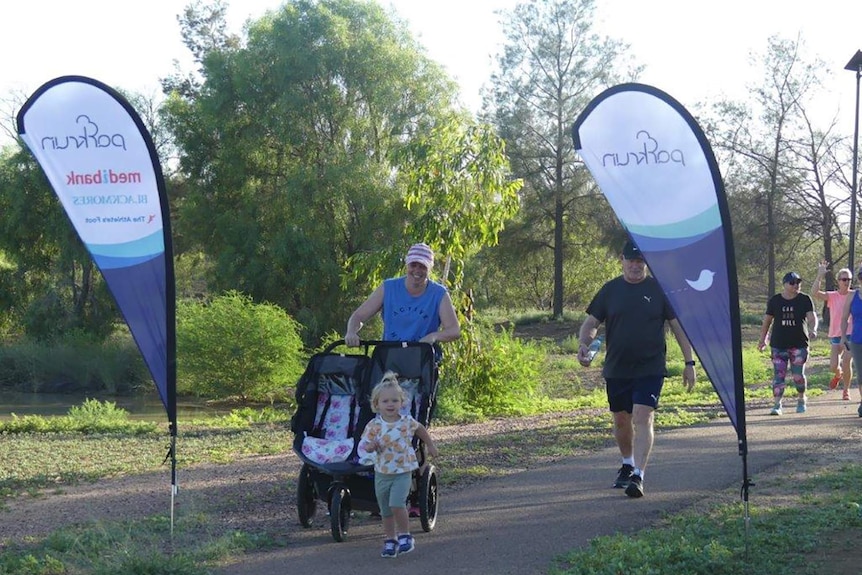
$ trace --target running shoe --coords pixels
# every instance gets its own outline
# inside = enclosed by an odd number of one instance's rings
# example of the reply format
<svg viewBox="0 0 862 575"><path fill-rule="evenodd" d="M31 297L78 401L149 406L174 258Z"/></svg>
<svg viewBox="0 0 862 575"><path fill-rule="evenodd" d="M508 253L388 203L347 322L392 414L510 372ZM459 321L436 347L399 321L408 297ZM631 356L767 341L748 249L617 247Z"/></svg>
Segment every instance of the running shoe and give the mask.
<svg viewBox="0 0 862 575"><path fill-rule="evenodd" d="M399 535L398 540L398 554L405 554L410 552L414 550L415 546L414 539L412 535L408 534Z"/></svg>
<svg viewBox="0 0 862 575"><path fill-rule="evenodd" d="M836 389L843 376L843 375L840 371L836 371L834 377L830 380L829 385L829 389L832 390Z"/></svg>
<svg viewBox="0 0 862 575"><path fill-rule="evenodd" d="M782 415L782 408L781 401L779 400L777 401L776 401L773 408L770 412L770 415L778 416Z"/></svg>
<svg viewBox="0 0 862 575"><path fill-rule="evenodd" d="M627 464L623 464L620 469L618 473L617 477L613 485L613 488L625 489L628 485L634 471L634 466Z"/></svg>
<svg viewBox="0 0 862 575"><path fill-rule="evenodd" d="M395 558L398 554L399 550L398 541L394 540L386 540L384 544L383 550L381 552L381 557L388 558Z"/></svg>
<svg viewBox="0 0 862 575"><path fill-rule="evenodd" d="M842 398L843 400L848 401L850 400L850 396L848 388L843 390Z"/></svg>
<svg viewBox="0 0 862 575"><path fill-rule="evenodd" d="M643 486L643 481L640 475L633 474L625 491L626 495L633 498L638 498L643 497L644 493Z"/></svg>
<svg viewBox="0 0 862 575"><path fill-rule="evenodd" d="M796 411L798 413L805 413L807 410L807 404L806 399L798 399Z"/></svg>

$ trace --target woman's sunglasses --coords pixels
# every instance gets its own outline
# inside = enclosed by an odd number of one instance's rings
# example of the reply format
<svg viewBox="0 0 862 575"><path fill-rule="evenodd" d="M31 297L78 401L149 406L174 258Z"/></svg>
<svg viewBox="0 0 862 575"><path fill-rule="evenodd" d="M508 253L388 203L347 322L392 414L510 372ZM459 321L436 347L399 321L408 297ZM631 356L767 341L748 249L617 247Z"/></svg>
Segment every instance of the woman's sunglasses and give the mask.
<svg viewBox="0 0 862 575"><path fill-rule="evenodd" d="M841 277L843 278L838 278L838 281L844 281L848 282L851 281L851 278L847 277L848 278Z"/></svg>

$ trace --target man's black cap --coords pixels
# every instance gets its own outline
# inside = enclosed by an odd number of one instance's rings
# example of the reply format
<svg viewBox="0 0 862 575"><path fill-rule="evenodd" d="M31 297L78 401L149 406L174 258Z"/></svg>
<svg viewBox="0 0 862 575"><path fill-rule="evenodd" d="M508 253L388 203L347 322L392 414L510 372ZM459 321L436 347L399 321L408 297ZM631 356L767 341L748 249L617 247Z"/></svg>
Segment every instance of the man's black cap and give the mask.
<svg viewBox="0 0 862 575"><path fill-rule="evenodd" d="M635 259L644 259L643 255L637 246L630 240L626 242L626 243L623 249L623 255L624 259L628 260Z"/></svg>

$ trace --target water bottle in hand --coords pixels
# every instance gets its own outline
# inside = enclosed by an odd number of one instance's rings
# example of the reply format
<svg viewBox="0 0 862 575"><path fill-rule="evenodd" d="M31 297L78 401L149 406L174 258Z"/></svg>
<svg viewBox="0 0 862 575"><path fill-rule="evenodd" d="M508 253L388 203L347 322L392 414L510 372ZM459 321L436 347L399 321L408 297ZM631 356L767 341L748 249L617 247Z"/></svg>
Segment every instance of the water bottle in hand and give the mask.
<svg viewBox="0 0 862 575"><path fill-rule="evenodd" d="M587 359L591 363L599 351L603 342L603 338L600 336L595 338L591 344L588 349Z"/></svg>

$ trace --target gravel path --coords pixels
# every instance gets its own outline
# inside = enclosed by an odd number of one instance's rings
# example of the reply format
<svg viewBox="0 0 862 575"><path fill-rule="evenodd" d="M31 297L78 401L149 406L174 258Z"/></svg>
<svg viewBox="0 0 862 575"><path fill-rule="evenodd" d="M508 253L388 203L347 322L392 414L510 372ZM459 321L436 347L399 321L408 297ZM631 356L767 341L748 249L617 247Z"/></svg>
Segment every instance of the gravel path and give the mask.
<svg viewBox="0 0 862 575"><path fill-rule="evenodd" d="M201 465L178 471L179 492L175 500L175 513L194 511L214 513L225 528L274 533L289 536L292 531L302 529L297 523L294 502L294 485L299 472L300 462L293 453L245 458L224 465ZM6 501L0 513L0 543L47 534L62 526L101 521L113 521L119 518L138 519L163 513L170 515L170 474L166 465L164 471L139 475L108 479L89 484L74 485ZM550 426L566 414L547 414L542 416L495 420L472 424L433 427L432 431L436 440L442 444L463 437L480 437ZM181 436L178 440L178 451L183 449Z"/></svg>

